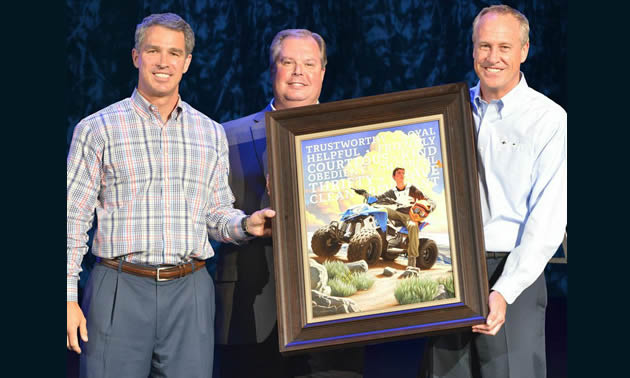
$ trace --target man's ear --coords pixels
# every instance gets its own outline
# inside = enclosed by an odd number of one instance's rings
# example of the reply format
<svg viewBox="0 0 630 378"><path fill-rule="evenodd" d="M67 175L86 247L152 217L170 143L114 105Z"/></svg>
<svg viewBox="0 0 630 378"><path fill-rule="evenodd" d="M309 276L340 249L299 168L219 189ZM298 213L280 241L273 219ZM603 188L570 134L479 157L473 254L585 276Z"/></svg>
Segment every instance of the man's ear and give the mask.
<svg viewBox="0 0 630 378"><path fill-rule="evenodd" d="M139 68L138 61L139 57L139 53L134 47L132 50L132 59L133 63L136 68Z"/></svg>
<svg viewBox="0 0 630 378"><path fill-rule="evenodd" d="M186 73L188 69L192 59L192 54L188 54L188 56L186 58L185 64L184 66L183 73Z"/></svg>
<svg viewBox="0 0 630 378"><path fill-rule="evenodd" d="M524 63L528 55L529 45L530 45L529 40L521 49L521 64Z"/></svg>

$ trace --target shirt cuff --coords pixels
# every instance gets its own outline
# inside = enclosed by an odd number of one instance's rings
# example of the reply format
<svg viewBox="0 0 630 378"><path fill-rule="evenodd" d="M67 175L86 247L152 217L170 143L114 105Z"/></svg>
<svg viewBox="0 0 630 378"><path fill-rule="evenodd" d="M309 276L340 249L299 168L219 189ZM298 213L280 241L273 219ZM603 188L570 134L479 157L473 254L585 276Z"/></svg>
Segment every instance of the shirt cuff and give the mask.
<svg viewBox="0 0 630 378"><path fill-rule="evenodd" d="M507 304L512 304L521 292L523 290L518 290L518 288L510 287L513 286L509 284L507 279L500 277L492 287L491 290L499 292L504 298Z"/></svg>
<svg viewBox="0 0 630 378"><path fill-rule="evenodd" d="M76 277L67 277L67 302L78 302L78 278Z"/></svg>
<svg viewBox="0 0 630 378"><path fill-rule="evenodd" d="M257 236L248 236L242 226L242 221L248 216L246 215L242 216L239 216L232 219L230 228L233 232L233 239L239 242L243 242L251 240Z"/></svg>

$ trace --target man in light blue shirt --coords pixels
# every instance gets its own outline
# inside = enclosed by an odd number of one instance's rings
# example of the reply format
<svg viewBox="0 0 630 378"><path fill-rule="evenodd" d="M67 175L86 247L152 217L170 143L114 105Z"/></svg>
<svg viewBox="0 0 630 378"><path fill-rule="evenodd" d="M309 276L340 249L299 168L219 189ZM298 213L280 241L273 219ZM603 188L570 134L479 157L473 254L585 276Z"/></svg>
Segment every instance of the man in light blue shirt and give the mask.
<svg viewBox="0 0 630 378"><path fill-rule="evenodd" d="M520 67L527 57L529 46L529 24L525 15L507 6L501 5L484 8L473 22L474 67L480 82L470 91L476 131L481 202L490 286L489 313L486 323L472 327L472 331L431 338L425 355L422 376L441 377L546 377L545 342L545 313L547 298L543 269L562 241L566 224L567 202L566 198L567 186L566 138L567 114L558 104L528 86Z"/></svg>

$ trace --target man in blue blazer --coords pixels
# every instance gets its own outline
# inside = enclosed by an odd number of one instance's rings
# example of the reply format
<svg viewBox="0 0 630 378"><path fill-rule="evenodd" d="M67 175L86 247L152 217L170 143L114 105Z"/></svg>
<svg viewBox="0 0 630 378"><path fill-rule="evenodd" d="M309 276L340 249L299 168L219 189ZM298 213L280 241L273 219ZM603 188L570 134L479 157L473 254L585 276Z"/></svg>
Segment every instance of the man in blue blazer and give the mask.
<svg viewBox="0 0 630 378"><path fill-rule="evenodd" d="M278 345L273 253L271 239L259 238L236 248L223 244L217 254L216 284L217 300L216 336L218 365L215 369L215 377L291 377L305 375L313 370L330 369L344 352L319 353L288 358L280 356ZM267 184L267 157L265 123L265 112L316 104L321 91L327 61L325 43L322 37L305 29L288 29L279 32L274 38L270 47L270 71L274 97L262 111L223 124L228 139L230 153L230 186L236 199L235 206L246 212L270 205ZM362 349L347 350L357 355L350 358L362 367ZM335 371L335 377L359 377L356 373Z"/></svg>

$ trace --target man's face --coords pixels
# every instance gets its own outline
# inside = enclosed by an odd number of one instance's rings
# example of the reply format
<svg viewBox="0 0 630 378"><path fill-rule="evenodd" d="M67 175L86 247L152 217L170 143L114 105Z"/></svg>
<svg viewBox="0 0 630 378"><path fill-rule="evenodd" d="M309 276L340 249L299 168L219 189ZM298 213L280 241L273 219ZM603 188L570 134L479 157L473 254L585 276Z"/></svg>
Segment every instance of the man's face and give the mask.
<svg viewBox="0 0 630 378"><path fill-rule="evenodd" d="M405 170L401 169L400 169L396 171L393 177L398 187L401 187L405 185Z"/></svg>
<svg viewBox="0 0 630 378"><path fill-rule="evenodd" d="M280 52L275 63L275 74L272 70L272 75L274 98L274 108L282 109L315 104L319 98L326 69L321 66L320 51L317 43L312 37L304 38L288 37L281 41Z"/></svg>
<svg viewBox="0 0 630 378"><path fill-rule="evenodd" d="M520 24L514 16L495 13L488 13L480 19L477 27L473 50L474 68L480 80L482 98L487 101L500 99L517 85L520 79L520 64L524 62L528 54L529 42L521 46L521 39Z"/></svg>
<svg viewBox="0 0 630 378"><path fill-rule="evenodd" d="M185 38L183 32L170 29L155 25L147 28L144 40L138 50L134 48L132 52L133 65L139 70L138 91L151 102L160 99L170 100L178 95L178 87L183 75L188 69L192 55L185 52Z"/></svg>

